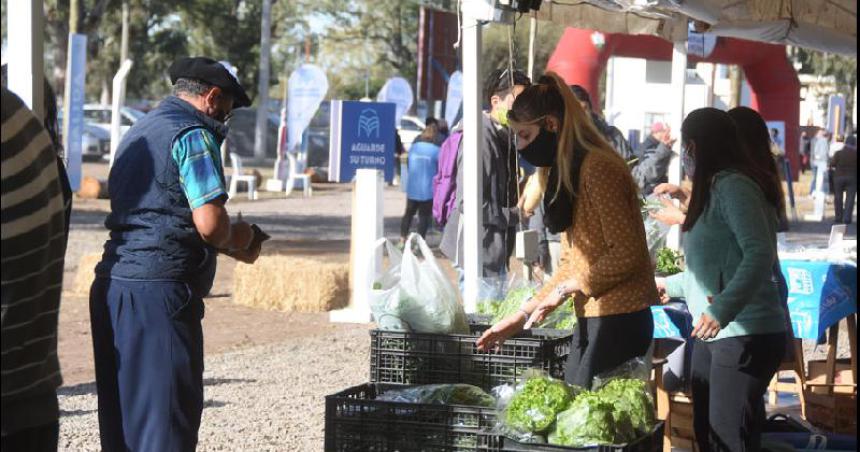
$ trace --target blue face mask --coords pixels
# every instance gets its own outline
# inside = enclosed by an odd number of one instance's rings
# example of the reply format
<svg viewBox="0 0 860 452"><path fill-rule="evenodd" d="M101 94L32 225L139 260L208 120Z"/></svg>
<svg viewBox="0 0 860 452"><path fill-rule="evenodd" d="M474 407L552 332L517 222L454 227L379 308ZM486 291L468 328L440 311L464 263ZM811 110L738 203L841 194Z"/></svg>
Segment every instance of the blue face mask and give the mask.
<svg viewBox="0 0 860 452"><path fill-rule="evenodd" d="M692 180L695 173L695 160L690 151L689 152L685 146L682 150L682 163L684 171L687 177Z"/></svg>

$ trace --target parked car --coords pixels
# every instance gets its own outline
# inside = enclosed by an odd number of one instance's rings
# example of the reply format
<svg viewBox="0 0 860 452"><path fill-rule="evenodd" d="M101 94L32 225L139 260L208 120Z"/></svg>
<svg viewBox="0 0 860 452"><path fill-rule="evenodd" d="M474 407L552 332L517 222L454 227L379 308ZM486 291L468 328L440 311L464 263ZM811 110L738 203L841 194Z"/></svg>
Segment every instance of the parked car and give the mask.
<svg viewBox="0 0 860 452"><path fill-rule="evenodd" d="M424 122L413 116L402 116L398 131L405 150L408 152L411 145L414 141L421 133L424 130L425 126Z"/></svg>
<svg viewBox="0 0 860 452"><path fill-rule="evenodd" d="M84 119L86 123L89 123L101 128L110 133L112 111L112 107L108 105L103 105L89 104L84 106ZM120 111L121 117L121 136L139 119L146 115L142 111L129 107L122 107Z"/></svg>
<svg viewBox="0 0 860 452"><path fill-rule="evenodd" d="M109 159L110 149L110 132L92 123L85 122L83 127L81 151L83 159ZM62 141L63 110L58 111L58 124L60 127L60 140Z"/></svg>

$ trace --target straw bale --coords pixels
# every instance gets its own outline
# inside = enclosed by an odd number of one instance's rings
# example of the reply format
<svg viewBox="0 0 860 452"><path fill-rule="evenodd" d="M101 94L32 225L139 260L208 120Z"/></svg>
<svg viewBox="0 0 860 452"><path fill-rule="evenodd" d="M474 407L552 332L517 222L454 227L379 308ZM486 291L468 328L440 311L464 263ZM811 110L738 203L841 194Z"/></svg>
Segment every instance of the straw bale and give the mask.
<svg viewBox="0 0 860 452"><path fill-rule="evenodd" d="M91 176L85 176L81 181L80 188L77 193L78 197L85 199L104 199L108 197L107 190L107 183Z"/></svg>
<svg viewBox="0 0 860 452"><path fill-rule="evenodd" d="M88 296L89 294L91 285L95 278L95 267L100 262L102 255L101 253L83 254L79 260L73 285L70 291L77 296Z"/></svg>
<svg viewBox="0 0 860 452"><path fill-rule="evenodd" d="M326 262L306 257L279 255L260 256L253 265L237 263L233 276L233 303L241 305L285 312L323 312L346 307L349 300L349 268L348 263Z"/></svg>

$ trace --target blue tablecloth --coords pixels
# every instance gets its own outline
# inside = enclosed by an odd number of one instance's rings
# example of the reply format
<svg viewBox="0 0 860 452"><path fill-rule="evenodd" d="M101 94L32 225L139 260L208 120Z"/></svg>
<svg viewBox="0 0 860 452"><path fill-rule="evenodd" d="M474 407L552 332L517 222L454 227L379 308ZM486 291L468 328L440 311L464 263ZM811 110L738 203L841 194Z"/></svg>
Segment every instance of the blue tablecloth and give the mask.
<svg viewBox="0 0 860 452"><path fill-rule="evenodd" d="M789 289L788 302L794 333L796 338L819 340L824 337L826 330L848 316L857 312L857 271L856 266L819 261L783 260L780 265Z"/></svg>
<svg viewBox="0 0 860 452"><path fill-rule="evenodd" d="M654 321L654 326L653 339L677 338L688 339L692 331L692 318L684 303L673 303L669 305L652 306L651 309Z"/></svg>

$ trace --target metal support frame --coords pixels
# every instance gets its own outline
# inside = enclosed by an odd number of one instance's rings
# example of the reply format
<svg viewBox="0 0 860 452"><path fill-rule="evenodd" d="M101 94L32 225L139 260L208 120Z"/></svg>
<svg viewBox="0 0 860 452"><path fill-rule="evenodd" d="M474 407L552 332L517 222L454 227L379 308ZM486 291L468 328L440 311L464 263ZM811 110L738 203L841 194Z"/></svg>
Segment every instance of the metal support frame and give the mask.
<svg viewBox="0 0 860 452"><path fill-rule="evenodd" d="M110 166L112 166L115 160L116 151L119 145L121 134L121 109L124 103L125 95L126 80L133 64L132 60L128 59L123 61L112 82L112 99L111 132Z"/></svg>
<svg viewBox="0 0 860 452"><path fill-rule="evenodd" d="M674 42L672 65L672 78L671 83L673 96L671 100L672 110L671 121L673 133L679 136L685 113L685 98L687 63L687 50L685 41ZM675 144L676 152L673 156L669 166L668 178L670 183L680 186L683 179L683 171L680 157L682 143L679 138ZM667 239L667 247L674 249L680 249L681 243L681 232L679 226L672 226Z"/></svg>
<svg viewBox="0 0 860 452"><path fill-rule="evenodd" d="M37 118L44 118L44 33L43 0L15 0L7 3L7 15L10 19L7 24L8 40L8 45L6 49L8 65L8 89L18 95L22 100L34 113Z"/></svg>

